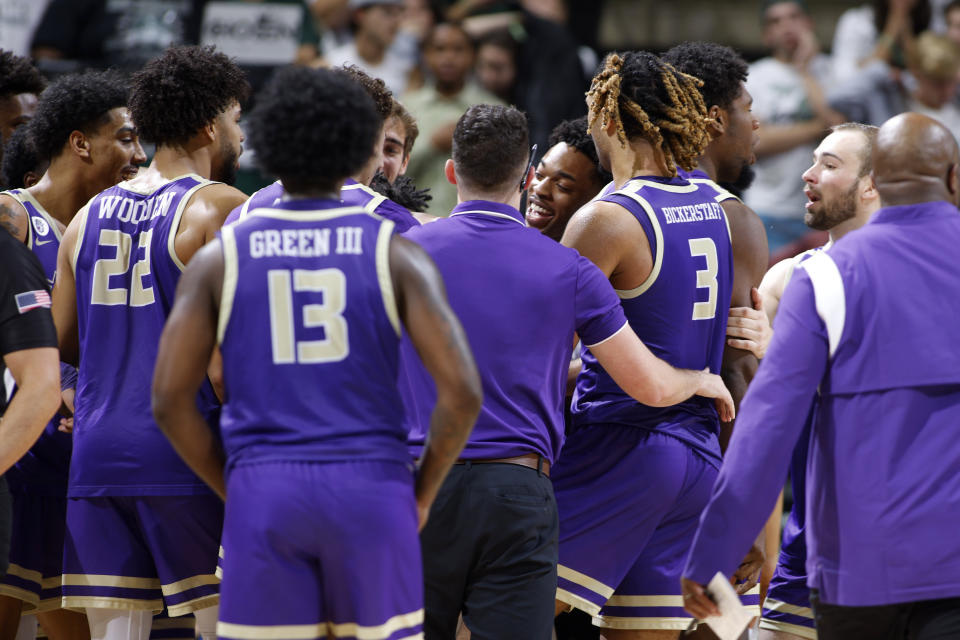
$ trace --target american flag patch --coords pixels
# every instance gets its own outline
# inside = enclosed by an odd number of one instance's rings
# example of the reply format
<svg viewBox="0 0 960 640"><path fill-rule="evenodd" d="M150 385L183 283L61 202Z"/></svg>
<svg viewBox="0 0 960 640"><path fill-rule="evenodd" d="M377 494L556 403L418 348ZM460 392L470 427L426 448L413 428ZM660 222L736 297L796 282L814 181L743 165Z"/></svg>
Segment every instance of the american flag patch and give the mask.
<svg viewBox="0 0 960 640"><path fill-rule="evenodd" d="M39 290L20 293L15 296L16 305L20 314L23 314L31 310L38 308L50 308L51 304L51 299L49 293L44 290Z"/></svg>

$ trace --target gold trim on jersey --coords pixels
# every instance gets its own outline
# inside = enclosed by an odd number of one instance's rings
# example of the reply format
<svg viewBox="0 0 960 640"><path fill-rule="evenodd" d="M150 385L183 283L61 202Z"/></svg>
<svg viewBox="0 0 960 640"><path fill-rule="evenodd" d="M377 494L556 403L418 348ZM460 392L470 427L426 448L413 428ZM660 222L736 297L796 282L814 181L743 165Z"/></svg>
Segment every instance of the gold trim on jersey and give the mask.
<svg viewBox="0 0 960 640"><path fill-rule="evenodd" d="M635 192L643 186L646 181L635 180L628 183L624 188L613 193L628 197L640 204L648 216L654 232L654 242L656 246L651 245L651 251L655 254L654 265L646 280L637 287L627 290L615 290L620 299L630 299L638 297L651 288L656 281L662 268L664 249L663 234L659 220L653 208L646 199Z"/></svg>
<svg viewBox="0 0 960 640"><path fill-rule="evenodd" d="M148 610L158 613L163 610L164 604L161 598L151 599L122 598L98 596L62 596L62 608L67 609L104 608L130 610Z"/></svg>
<svg viewBox="0 0 960 640"><path fill-rule="evenodd" d="M640 596L614 595L607 601L606 606L629 607L684 607L683 597L679 595L648 595Z"/></svg>
<svg viewBox="0 0 960 640"><path fill-rule="evenodd" d="M774 612L783 613L800 616L813 619L814 615L811 607L804 607L793 605L771 598L767 598L764 602L764 608Z"/></svg>
<svg viewBox="0 0 960 640"><path fill-rule="evenodd" d="M348 206L327 209L302 211L295 210L277 209L269 207L256 208L248 215L252 217L261 217L292 221L323 221L349 215L356 215L360 214L371 215L376 219L381 220L380 216L372 214L361 207Z"/></svg>
<svg viewBox="0 0 960 640"><path fill-rule="evenodd" d="M203 596L181 603L167 606L168 614L172 617L184 615L215 605L219 603L219 593L214 593Z"/></svg>
<svg viewBox="0 0 960 640"><path fill-rule="evenodd" d="M327 636L328 624L324 623L292 625L247 625L218 621L216 631L218 637L228 637L240 640L272 640L276 639L293 640L313 640L321 638L326 640Z"/></svg>
<svg viewBox="0 0 960 640"><path fill-rule="evenodd" d="M9 190L1 193L8 195L18 201L24 209L28 224L27 246L32 250L35 231L28 211L24 205L24 200L28 200L52 230L58 243L62 241L62 234L59 228L60 222L56 221L36 199L31 193L25 189L19 189L20 194L15 194Z"/></svg>
<svg viewBox="0 0 960 640"><path fill-rule="evenodd" d="M671 185L649 180L640 177L629 180L620 191L627 189L629 185L638 185L638 187L647 187L663 191L674 193L691 193L697 191L698 187L694 184L680 185Z"/></svg>
<svg viewBox="0 0 960 640"><path fill-rule="evenodd" d="M194 630L196 623L195 619L187 617L178 617L174 618L164 618L154 619L152 622L151 630L186 629Z"/></svg>
<svg viewBox="0 0 960 640"><path fill-rule="evenodd" d="M217 343L222 344L232 311L238 282L238 256L234 229L230 226L221 228L221 241L223 253L224 269L218 313L217 336ZM223 550L220 546L219 557L223 558Z"/></svg>
<svg viewBox="0 0 960 640"><path fill-rule="evenodd" d="M159 590L161 586L160 580L156 578L132 577L98 574L63 574L62 579L63 586L95 586L152 590Z"/></svg>
<svg viewBox="0 0 960 640"><path fill-rule="evenodd" d="M155 193L169 184L184 178L191 177L203 183L208 183L212 184L217 182L205 178L193 172L189 172L163 181L156 184L153 188L149 188L145 185L141 187L133 181L137 178L121 182L116 185L126 191L142 195L150 195Z"/></svg>
<svg viewBox="0 0 960 640"><path fill-rule="evenodd" d="M711 187L717 194L714 198L715 201L719 203L732 199L742 203L742 199L722 187L711 179L706 178L691 178L687 180L692 184L700 184Z"/></svg>
<svg viewBox="0 0 960 640"><path fill-rule="evenodd" d="M569 605L574 608L578 609L592 616L597 615L602 607L584 598L564 589L558 588L555 599Z"/></svg>
<svg viewBox="0 0 960 640"><path fill-rule="evenodd" d="M204 179L194 174L187 174L187 176L181 176L165 183L167 184L176 180L189 176L194 178L200 180L200 183L192 187L183 194L172 220L167 240L167 245L169 257L181 272L187 267L185 265L176 254L175 243L182 217L187 205L197 191L206 186L220 183ZM148 193L153 193L159 190L158 188ZM149 245L145 251L150 252Z"/></svg>
<svg viewBox="0 0 960 640"><path fill-rule="evenodd" d="M187 578L168 584L161 585L161 589L164 596L172 596L200 586L218 585L220 581L212 574L203 574Z"/></svg>
<svg viewBox="0 0 960 640"><path fill-rule="evenodd" d="M330 630L335 638L344 637L355 637L359 640L384 640L397 631L405 628L423 624L424 618L424 608L405 614L400 614L392 617L382 624L373 626L362 626L355 623L330 623Z"/></svg>
<svg viewBox="0 0 960 640"><path fill-rule="evenodd" d="M22 601L24 612L31 610L36 610L40 602L39 595L35 592L15 586L7 584L0 584L0 595ZM56 598L58 603L61 598Z"/></svg>
<svg viewBox="0 0 960 640"><path fill-rule="evenodd" d="M42 586L43 579L41 572L23 567L15 563L10 563L6 573Z"/></svg>
<svg viewBox="0 0 960 640"><path fill-rule="evenodd" d="M603 628L634 630L685 630L690 623L692 618L688 617L628 617L606 616L594 616L592 620L594 625Z"/></svg>
<svg viewBox="0 0 960 640"><path fill-rule="evenodd" d="M795 635L808 640L817 640L817 634L816 629L777 620L773 620L763 617L759 623L759 628L774 631L778 631Z"/></svg>
<svg viewBox="0 0 960 640"><path fill-rule="evenodd" d="M558 576L587 589L601 596L606 600L610 598L614 593L615 589L606 585L599 581L575 570L562 565L558 565Z"/></svg>
<svg viewBox="0 0 960 640"><path fill-rule="evenodd" d="M342 186L341 191L346 190L352 190L359 189L373 198L362 207L370 213L375 213L375 209L388 199L386 196L377 192L368 186L358 182L354 184Z"/></svg>
<svg viewBox="0 0 960 640"><path fill-rule="evenodd" d="M79 218L75 247L70 262L72 270L76 275L76 267L80 254L86 230L89 211L89 203L78 212L74 219Z"/></svg>
<svg viewBox="0 0 960 640"><path fill-rule="evenodd" d="M402 335L397 304L390 271L389 258L390 244L395 225L391 220L384 220L381 224L378 232L375 255L376 270L382 298L387 316L398 337Z"/></svg>

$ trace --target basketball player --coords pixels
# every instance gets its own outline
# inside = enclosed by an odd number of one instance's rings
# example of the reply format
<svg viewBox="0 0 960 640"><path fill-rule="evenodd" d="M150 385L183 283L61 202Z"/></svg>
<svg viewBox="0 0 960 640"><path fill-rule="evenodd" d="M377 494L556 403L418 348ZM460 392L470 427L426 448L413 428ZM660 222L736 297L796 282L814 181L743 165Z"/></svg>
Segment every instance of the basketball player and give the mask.
<svg viewBox="0 0 960 640"><path fill-rule="evenodd" d="M27 57L16 56L13 52L0 50L0 137L4 142L8 141L13 130L29 121L35 112L38 97L45 87L47 83Z"/></svg>
<svg viewBox="0 0 960 640"><path fill-rule="evenodd" d="M14 135L27 135L39 158L50 165L37 184L27 189L16 189L0 193L0 223L38 256L51 286L55 279L61 234L79 209L96 193L136 174L138 165L146 160L126 106L129 92L128 84L120 75L106 71L62 76L42 93L32 121ZM7 575L0 582L0 639L13 640L22 613L27 637L37 618L52 639L89 637L87 623L82 614L61 608L62 565L67 499L67 486L72 444L71 434L58 431L60 417L55 415L34 447L6 475L13 494L14 524L10 553L11 565ZM75 388L76 373L69 366L62 374L63 383Z"/></svg>
<svg viewBox="0 0 960 640"><path fill-rule="evenodd" d="M728 572L754 527L765 518L812 410L806 482L807 582L820 640L948 638L960 635L960 575L955 568L957 538L943 535L944 515L954 509L960 453L952 428L960 402L959 355L951 321L960 311L952 254L960 238L957 142L946 128L926 116L907 112L889 120L878 130L873 157L872 181L882 205L862 228L799 264L778 306L774 337L764 363L743 404L743 413L684 570L685 604L693 615L706 618L717 610L701 588L717 571ZM807 180L808 214L826 213L824 184L813 186L829 173L820 171ZM919 313L910 300L934 300Z"/></svg>
<svg viewBox="0 0 960 640"><path fill-rule="evenodd" d="M38 156L27 127L19 127L12 133L3 150L2 185L5 189L16 189L29 188L37 183L49 165L49 161L41 160Z"/></svg>
<svg viewBox="0 0 960 640"><path fill-rule="evenodd" d="M222 236L201 251L184 276L161 345L153 389L155 416L179 453L227 502L223 593L218 638L419 638L423 621L423 586L417 537L442 480L460 452L480 408L481 389L466 337L444 298L442 279L422 249L393 233L393 222L340 202L340 184L366 162L382 123L368 94L340 72L291 68L280 71L262 93L250 118L250 141L266 171L280 176L287 197L271 208L250 210L245 221L224 228ZM415 481L406 447L397 377L401 328L407 332L430 371L439 396L432 413L430 438ZM216 342L223 352L226 393L222 425L224 455L194 401Z"/></svg>
<svg viewBox="0 0 960 640"><path fill-rule="evenodd" d="M598 265L617 291L631 328L657 355L676 367L720 371L734 266L727 218L712 186L676 177L677 166L691 170L710 142L706 109L696 80L647 52L608 56L587 97L591 130L602 166L612 171L615 189L595 199L572 218L561 241ZM720 465L719 417L711 402L696 397L667 408L646 407L624 393L587 348L573 401L573 428L553 477L560 514L560 565L558 569L557 612L573 606L591 614L606 638L676 638L691 620L684 616L677 583L679 570ZM743 569L748 576L760 568L756 561Z"/></svg>
<svg viewBox="0 0 960 640"><path fill-rule="evenodd" d="M146 640L153 612L166 606L172 617L195 611L199 632L205 639L214 637L218 585L215 575L223 503L181 461L154 423L150 409L149 388L159 338L180 273L196 251L215 236L228 212L246 197L228 184L235 174L243 137L237 121L249 87L239 67L211 48L179 47L169 49L134 75L129 108L138 133L158 146L152 163L135 178L98 194L68 226L60 248L53 309L64 360L79 363L65 552L64 607L86 608L93 638ZM209 420L216 420L219 403L209 382L196 399Z"/></svg>
<svg viewBox="0 0 960 640"><path fill-rule="evenodd" d="M716 399L725 412L733 408L718 376L699 371L680 371L655 358L630 329L618 300L603 274L588 260L537 231L526 228L517 206L533 175L526 118L519 110L497 105L475 105L460 118L453 133L453 159L446 165L447 178L456 185L460 203L445 221L411 230L406 236L421 245L437 263L447 285L453 309L461 319L475 353L484 389L483 409L460 460L438 497L437 512L422 534L427 600L427 640L453 637L459 613L476 637L550 639L556 588L557 513L549 476L563 441L563 395L575 333L590 346L626 392L647 403L663 407L699 394ZM404 350L405 403L411 421L410 446L418 457L427 439L427 425L433 400L429 378ZM552 287L543 287L543 273L551 274Z"/></svg>
<svg viewBox="0 0 960 640"><path fill-rule="evenodd" d="M549 140L549 148L538 163L528 194L525 216L527 224L559 242L571 216L600 192L613 177L600 166L595 146L587 130L588 126L586 117L576 119L562 122L552 130Z"/></svg>
<svg viewBox="0 0 960 640"><path fill-rule="evenodd" d="M344 181L341 191L341 198L345 205L362 207L395 223L397 232L401 233L421 223L408 210L392 201L385 196L372 190L369 186L378 170L383 164L383 152L386 123L394 112L395 100L381 79L371 77L357 67L350 65L335 70L361 85L375 102L381 121L381 129L374 147L366 162L355 174ZM237 210L231 213L227 221L228 225L246 217L248 211L256 208L272 206L282 198L284 193L281 180L277 181L256 192Z"/></svg>

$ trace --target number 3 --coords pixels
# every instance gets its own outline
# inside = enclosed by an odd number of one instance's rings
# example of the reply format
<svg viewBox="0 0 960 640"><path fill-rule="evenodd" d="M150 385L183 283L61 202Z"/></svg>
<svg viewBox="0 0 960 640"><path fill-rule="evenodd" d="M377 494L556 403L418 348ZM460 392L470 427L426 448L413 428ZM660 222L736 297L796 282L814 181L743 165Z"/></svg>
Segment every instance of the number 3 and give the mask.
<svg viewBox="0 0 960 640"><path fill-rule="evenodd" d="M703 256L706 261L706 269L697 270L697 288L708 288L708 301L694 303L692 316L693 320L711 319L715 317L717 300L718 284L717 280L718 268L718 262L715 242L709 238L689 239L690 252L692 257Z"/></svg>

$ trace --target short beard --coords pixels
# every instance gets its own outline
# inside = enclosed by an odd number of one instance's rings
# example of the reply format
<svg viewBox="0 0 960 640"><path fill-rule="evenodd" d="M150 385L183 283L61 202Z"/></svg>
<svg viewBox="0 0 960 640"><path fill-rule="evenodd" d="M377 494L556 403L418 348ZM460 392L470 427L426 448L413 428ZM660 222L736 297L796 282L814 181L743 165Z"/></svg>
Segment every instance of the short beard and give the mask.
<svg viewBox="0 0 960 640"><path fill-rule="evenodd" d="M229 185L233 185L237 176L239 154L224 141L220 149L222 162L216 176L210 176L213 180L224 183Z"/></svg>
<svg viewBox="0 0 960 640"><path fill-rule="evenodd" d="M745 164L742 168L739 175L735 181L731 182L721 182L720 186L729 191L739 198L742 198L744 193L752 184L756 176L755 171L751 165Z"/></svg>
<svg viewBox="0 0 960 640"><path fill-rule="evenodd" d="M828 231L856 215L857 195L859 179L848 191L838 196L836 201L828 206L824 206L820 212L816 214L809 211L805 213L804 220L805 224L812 229L819 231Z"/></svg>

